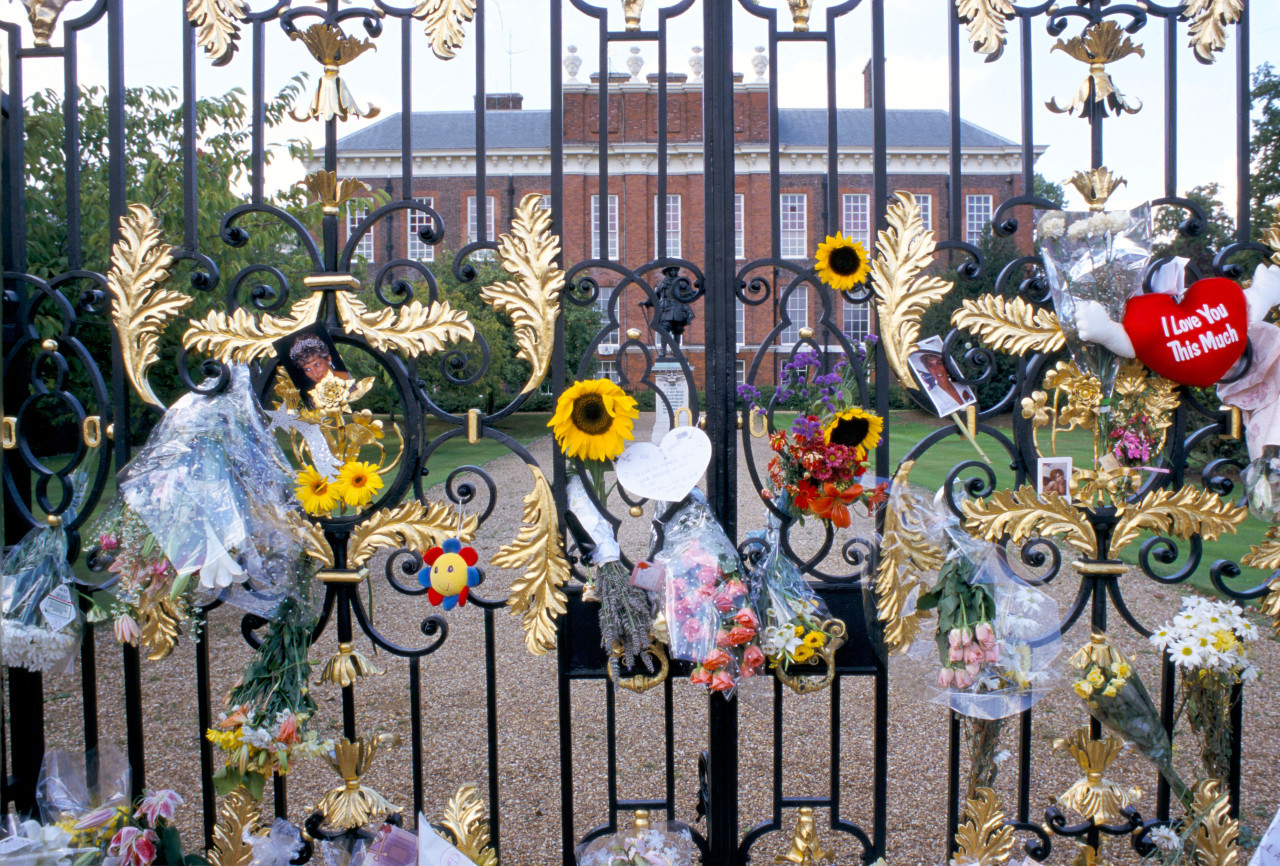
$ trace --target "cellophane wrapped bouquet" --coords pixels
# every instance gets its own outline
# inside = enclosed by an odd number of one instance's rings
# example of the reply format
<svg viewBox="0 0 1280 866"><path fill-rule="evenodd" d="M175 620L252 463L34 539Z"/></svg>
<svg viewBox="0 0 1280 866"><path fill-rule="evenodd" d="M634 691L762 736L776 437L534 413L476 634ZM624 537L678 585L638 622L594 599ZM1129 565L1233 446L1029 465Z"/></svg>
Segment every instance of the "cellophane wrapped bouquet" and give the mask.
<svg viewBox="0 0 1280 866"><path fill-rule="evenodd" d="M845 628L842 622L833 618L826 604L812 589L795 564L783 551L781 541L781 520L772 514L765 532L750 533L747 537L761 539L769 548L758 564L748 570L751 601L761 620L760 644L770 668L780 666L788 672L793 665L812 664L818 660L823 649L834 640L843 638Z"/></svg>
<svg viewBox="0 0 1280 866"><path fill-rule="evenodd" d="M579 858L579 866L693 866L700 862L700 854L688 830L660 822L652 823L638 818L636 827L598 838L586 846Z"/></svg>
<svg viewBox="0 0 1280 866"><path fill-rule="evenodd" d="M216 395L187 394L170 408L136 456L118 477L119 495L89 533L97 542L93 561L117 577L108 594L94 597L114 620L116 636L123 642L144 644L159 658L156 645L185 627L194 608L219 600L252 613L270 618L283 600L295 594L299 577L307 567L304 521L292 490L292 472L277 441L267 430L246 367L232 366L230 387Z"/></svg>
<svg viewBox="0 0 1280 866"><path fill-rule="evenodd" d="M1133 745L1137 751L1154 764L1168 782L1173 793L1188 809L1192 809L1192 792L1175 771L1172 762L1172 744L1160 721L1159 713L1141 679L1128 660L1105 634L1094 631L1089 642L1070 658L1076 675L1073 688L1092 716L1114 735Z"/></svg>
<svg viewBox="0 0 1280 866"><path fill-rule="evenodd" d="M756 675L766 660L759 643L760 621L749 596L737 550L718 523L699 489L690 493L690 503L679 510L666 525L662 548L654 559L666 570L664 612L668 630L670 655L696 664L690 681L713 690L732 697L740 678Z"/></svg>
<svg viewBox="0 0 1280 866"><path fill-rule="evenodd" d="M82 629L78 592L68 558L68 542L65 526L76 518L85 490L85 477L77 474L73 484L73 507L62 515L59 524L38 527L27 533L4 557L0 587L0 660L4 665L42 672L64 671L72 665L80 645Z"/></svg>
<svg viewBox="0 0 1280 866"><path fill-rule="evenodd" d="M1168 654L1179 671L1181 704L1191 731L1200 739L1202 764L1210 779L1225 780L1230 778L1233 733L1232 712L1235 703L1236 685L1254 682L1260 674L1251 659L1250 645L1258 639L1258 628L1246 618L1238 605L1200 597L1183 598L1180 612L1149 638L1153 646Z"/></svg>
<svg viewBox="0 0 1280 866"><path fill-rule="evenodd" d="M842 356L827 374L822 373L822 360L816 351L800 351L784 365L776 398L780 403L798 399L804 405L788 431L774 431L768 439L774 455L768 467L772 490L767 493L779 510L788 511L801 522L812 516L840 529L851 525L851 506L863 501L870 510L885 499L887 485L865 485L864 479L869 451L879 443L884 420L860 406L856 366ZM768 408L760 404L760 394L752 385L743 385L737 390L750 411L765 413Z"/></svg>
<svg viewBox="0 0 1280 866"><path fill-rule="evenodd" d="M130 819L130 794L131 772L125 755L115 746L105 745L86 753L73 753L53 750L44 755L37 783L36 796L42 822L47 827L54 827L70 835L70 847L85 850L103 850Z"/></svg>

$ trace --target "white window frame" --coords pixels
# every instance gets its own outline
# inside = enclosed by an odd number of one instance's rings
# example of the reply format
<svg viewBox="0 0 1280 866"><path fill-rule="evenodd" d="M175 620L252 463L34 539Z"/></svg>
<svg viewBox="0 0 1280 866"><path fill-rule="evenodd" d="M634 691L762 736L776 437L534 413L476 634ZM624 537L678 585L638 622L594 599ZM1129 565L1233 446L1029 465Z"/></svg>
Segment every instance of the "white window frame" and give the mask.
<svg viewBox="0 0 1280 866"><path fill-rule="evenodd" d="M609 194L607 221L606 228L608 240L608 250L607 259L615 261L619 258L619 197L615 194ZM591 258L596 259L602 258L601 251L601 221L598 194L592 194L591 199L591 216L590 231L592 244L591 249Z"/></svg>
<svg viewBox="0 0 1280 866"><path fill-rule="evenodd" d="M681 195L668 193L665 212L665 223L667 231L667 247L665 253L658 253L656 257L681 258ZM654 251L659 250L659 217L658 198L654 195L654 225L655 235Z"/></svg>
<svg viewBox="0 0 1280 866"><path fill-rule="evenodd" d="M932 194L917 194L915 198L920 209L923 226L927 231L933 229L932 220Z"/></svg>
<svg viewBox="0 0 1280 866"><path fill-rule="evenodd" d="M735 370L736 384L739 386L746 384L747 362L741 359L735 360Z"/></svg>
<svg viewBox="0 0 1280 866"><path fill-rule="evenodd" d="M473 243L479 240L478 229L478 217L477 198L474 194L467 197L468 231L468 243ZM489 194L486 198L486 240L495 240L495 197Z"/></svg>
<svg viewBox="0 0 1280 866"><path fill-rule="evenodd" d="M856 242L860 242L867 251L871 250L870 240L872 227L870 207L870 195L863 193L845 193L842 199L842 231L844 236Z"/></svg>
<svg viewBox="0 0 1280 866"><path fill-rule="evenodd" d="M735 324L736 344L740 348L746 345L745 319L745 314L746 304L741 300L735 298Z"/></svg>
<svg viewBox="0 0 1280 866"><path fill-rule="evenodd" d="M602 330L609 320L609 305L614 288L601 286L598 290L599 294L595 304L600 320ZM608 353L615 353L620 343L621 324L619 327L602 335L597 351Z"/></svg>
<svg viewBox="0 0 1280 866"><path fill-rule="evenodd" d="M734 194L734 229L735 259L740 260L745 260L745 196L741 194Z"/></svg>
<svg viewBox="0 0 1280 866"><path fill-rule="evenodd" d="M620 382L620 374L617 359L601 359L597 361L598 365L597 378L606 378L615 383Z"/></svg>
<svg viewBox="0 0 1280 866"><path fill-rule="evenodd" d="M807 229L807 193L788 193L780 195L779 206L779 221L781 241L780 256L785 259L807 259L809 255Z"/></svg>
<svg viewBox="0 0 1280 866"><path fill-rule="evenodd" d="M808 293L806 285L799 285L786 300L786 311L792 323L784 327L778 338L780 345L788 346L800 341L799 330L808 327Z"/></svg>
<svg viewBox="0 0 1280 866"><path fill-rule="evenodd" d="M407 221L407 258L423 262L434 262L434 246L423 243L418 236L418 231L425 227L432 227L433 219L428 215L418 210L409 210ZM414 198L417 203L434 208L434 200L432 196Z"/></svg>
<svg viewBox="0 0 1280 866"><path fill-rule="evenodd" d="M376 227L371 226L369 231L360 239L353 251L352 258L353 263L358 257L362 257L370 264L375 263L375 241L374 236ZM348 240L356 231L359 224L370 214L370 208L359 209L352 207L347 216L347 230Z"/></svg>
<svg viewBox="0 0 1280 866"><path fill-rule="evenodd" d="M861 341L870 332L871 324L871 316L869 304L865 301L854 303L845 298L843 306L843 330L847 337L853 342Z"/></svg>
<svg viewBox="0 0 1280 866"><path fill-rule="evenodd" d="M987 194L971 194L966 196L965 223L965 240L971 244L977 244L981 239L983 231L990 222L992 214L992 196Z"/></svg>

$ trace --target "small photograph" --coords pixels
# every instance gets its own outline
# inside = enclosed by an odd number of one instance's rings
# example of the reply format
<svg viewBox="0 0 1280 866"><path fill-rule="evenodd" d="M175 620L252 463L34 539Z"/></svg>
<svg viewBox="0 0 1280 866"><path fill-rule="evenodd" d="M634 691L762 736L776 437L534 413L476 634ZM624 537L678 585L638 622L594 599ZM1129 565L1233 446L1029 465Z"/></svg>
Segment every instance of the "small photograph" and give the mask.
<svg viewBox="0 0 1280 866"><path fill-rule="evenodd" d="M330 375L343 380L352 379L336 349L334 342L323 324L317 323L301 329L272 343L282 366L301 395L314 407L311 392L317 384Z"/></svg>
<svg viewBox="0 0 1280 866"><path fill-rule="evenodd" d="M1070 499L1069 487L1072 470L1072 457L1042 457L1037 460L1037 494L1042 497L1047 493L1054 493L1066 499Z"/></svg>
<svg viewBox="0 0 1280 866"><path fill-rule="evenodd" d="M908 362L916 374L925 393L933 404L940 417L950 415L961 409L976 403L976 398L970 386L953 382L949 374L943 355L943 343L941 337L935 336L918 342L918 350L910 355Z"/></svg>

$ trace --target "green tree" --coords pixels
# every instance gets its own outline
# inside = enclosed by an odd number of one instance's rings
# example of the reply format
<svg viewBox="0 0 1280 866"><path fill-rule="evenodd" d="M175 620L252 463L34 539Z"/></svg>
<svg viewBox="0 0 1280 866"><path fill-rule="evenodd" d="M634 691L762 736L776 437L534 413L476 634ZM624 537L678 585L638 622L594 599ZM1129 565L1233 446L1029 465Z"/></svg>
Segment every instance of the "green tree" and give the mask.
<svg viewBox="0 0 1280 866"><path fill-rule="evenodd" d="M1280 194L1280 77L1270 63L1264 63L1255 70L1252 79L1252 92L1253 134L1250 141L1252 220L1256 234L1271 223Z"/></svg>
<svg viewBox="0 0 1280 866"><path fill-rule="evenodd" d="M1179 226L1189 215L1183 208L1167 206L1158 208L1154 219L1155 243L1153 251L1156 256L1178 256L1187 258L1200 275L1207 276L1213 274L1213 256L1220 250L1234 241L1235 225L1219 198L1220 185L1215 182L1194 187L1184 195L1187 199L1197 204L1204 212L1207 218L1204 231L1194 236L1186 236L1179 231Z"/></svg>
<svg viewBox="0 0 1280 866"><path fill-rule="evenodd" d="M1033 177L1033 194L1053 202L1060 208L1065 208L1066 202L1065 188L1060 184L1051 182L1037 171Z"/></svg>

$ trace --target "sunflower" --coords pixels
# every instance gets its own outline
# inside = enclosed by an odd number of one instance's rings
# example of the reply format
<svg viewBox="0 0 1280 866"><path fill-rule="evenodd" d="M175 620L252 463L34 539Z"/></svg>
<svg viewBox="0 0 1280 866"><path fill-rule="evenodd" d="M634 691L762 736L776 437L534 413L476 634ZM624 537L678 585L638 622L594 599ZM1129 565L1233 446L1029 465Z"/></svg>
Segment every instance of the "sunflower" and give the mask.
<svg viewBox="0 0 1280 866"><path fill-rule="evenodd" d="M344 464L333 484L333 488L346 504L355 507L362 507L370 502L376 492L383 487L383 482L377 471L379 467L374 464L357 461L350 461Z"/></svg>
<svg viewBox="0 0 1280 866"><path fill-rule="evenodd" d="M847 291L864 282L870 271L869 256L861 243L844 237L840 232L835 237L827 236L826 241L818 246L816 253L816 271L820 280L838 291Z"/></svg>
<svg viewBox="0 0 1280 866"><path fill-rule="evenodd" d="M338 502L338 493L326 477L308 464L298 475L296 481L296 495L306 512L313 515L327 514Z"/></svg>
<svg viewBox="0 0 1280 866"><path fill-rule="evenodd" d="M606 461L617 457L624 450L626 440L632 440L633 419L639 418L635 400L608 378L578 382L562 393L557 402L555 413L547 426L552 428L557 442L568 457L594 461Z"/></svg>
<svg viewBox="0 0 1280 866"><path fill-rule="evenodd" d="M824 440L827 444L833 444L862 449L865 453L876 447L880 440L884 422L880 416L856 406L844 410L836 414L823 430Z"/></svg>

